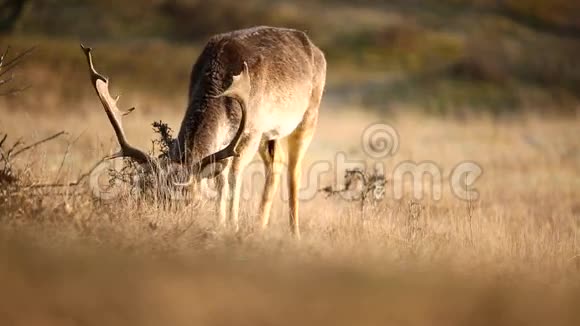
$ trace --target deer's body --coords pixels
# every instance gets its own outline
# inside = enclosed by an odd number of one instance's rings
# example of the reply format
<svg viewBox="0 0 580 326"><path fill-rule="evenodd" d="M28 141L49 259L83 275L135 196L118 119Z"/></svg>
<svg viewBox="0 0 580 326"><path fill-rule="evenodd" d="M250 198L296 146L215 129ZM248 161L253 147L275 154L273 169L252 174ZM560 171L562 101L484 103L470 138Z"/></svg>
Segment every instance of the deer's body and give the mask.
<svg viewBox="0 0 580 326"><path fill-rule="evenodd" d="M236 155L216 162L220 222L226 224L228 215L237 229L239 200L243 170L258 151L263 160L266 170L266 181L260 209L262 227L267 226L272 201L278 185L284 159L280 143L283 138L287 139L288 149L288 178L290 206L290 222L293 233L299 235L298 216L298 192L301 174L301 162L316 127L319 106L325 84L326 62L322 51L315 46L303 32L290 29L267 27L256 27L213 36L209 41L194 65L191 73L188 104L178 136L174 141L170 153L171 160L189 166L196 163L228 145L235 148ZM233 80L240 77L248 82ZM245 121L240 122L245 113Z"/></svg>
<svg viewBox="0 0 580 326"><path fill-rule="evenodd" d="M214 98L221 93L232 83L232 76L239 75L246 61L250 72L251 90L247 105L247 126L237 148L240 156L234 158L218 177L220 211L220 221L225 224L228 213L236 226L237 220L242 171L259 149L266 166L266 195L262 201L261 217L263 226L267 225L270 207L277 185L283 158L279 142L280 138L289 137L289 164L292 163L290 181L291 186L299 185L299 164L316 126L319 105L325 81L326 63L322 53L304 33L297 30L266 27L259 27L222 34L211 38L192 69L189 96L189 105L184 117L177 140L176 150L184 154L186 163L196 162L230 142L239 125L240 113L238 103L228 98ZM298 230L296 209L291 209L291 223L294 231ZM298 191L291 188L291 193Z"/></svg>

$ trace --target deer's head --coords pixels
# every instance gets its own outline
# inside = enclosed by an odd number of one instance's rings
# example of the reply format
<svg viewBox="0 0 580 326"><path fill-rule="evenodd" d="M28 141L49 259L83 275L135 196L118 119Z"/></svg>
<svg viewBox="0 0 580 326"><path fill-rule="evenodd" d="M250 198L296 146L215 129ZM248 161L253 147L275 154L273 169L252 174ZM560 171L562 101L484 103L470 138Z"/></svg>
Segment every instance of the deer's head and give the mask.
<svg viewBox="0 0 580 326"><path fill-rule="evenodd" d="M233 82L224 92L216 97L230 97L239 102L242 111L240 125L231 142L224 148L203 158L194 164L185 165L179 153L178 145L176 140L169 142L170 146L176 148L169 148L166 154L155 157L131 145L128 141L122 126L122 117L132 112L134 108L124 111L120 110L117 105L119 97L111 97L109 90L109 82L108 78L100 74L95 70L92 58L91 48L80 45L87 59L91 82L99 98L107 116L115 132L120 147L119 151L108 157L109 159L120 158L128 158L139 165L140 169L146 173L151 173L159 179L165 180L165 184L169 186L186 186L204 177L215 175L227 158L237 156L236 149L246 125L246 109L250 92L250 80L247 63L244 63L244 68L240 74L233 77Z"/></svg>

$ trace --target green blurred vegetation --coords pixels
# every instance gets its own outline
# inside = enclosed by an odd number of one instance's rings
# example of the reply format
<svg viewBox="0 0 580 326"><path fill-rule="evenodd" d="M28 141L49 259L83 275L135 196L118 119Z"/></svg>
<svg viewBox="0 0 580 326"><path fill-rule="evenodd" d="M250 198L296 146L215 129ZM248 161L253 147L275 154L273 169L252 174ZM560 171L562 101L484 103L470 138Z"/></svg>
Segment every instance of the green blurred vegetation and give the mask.
<svg viewBox="0 0 580 326"><path fill-rule="evenodd" d="M121 2L110 0L8 0L18 11L18 15L0 14L0 27L4 33L2 44L10 43L20 48L36 44L40 49L26 72L48 70L75 81L85 77L80 54L75 43L81 39L98 48L98 64L122 86L130 86L136 92L144 89L164 95L185 94L189 71L199 49L211 34L257 25L271 25L292 27L304 30L325 50L329 63L329 96L343 94L332 90L348 90L362 105L385 110L408 104L429 112L446 113L468 110L481 110L494 113L511 112L524 109L548 112L576 112L580 101L580 3L567 0L401 0L390 1L366 0L321 0L317 1L255 0L242 1L219 0L126 0ZM51 91L64 95L80 93L63 84L53 84Z"/></svg>

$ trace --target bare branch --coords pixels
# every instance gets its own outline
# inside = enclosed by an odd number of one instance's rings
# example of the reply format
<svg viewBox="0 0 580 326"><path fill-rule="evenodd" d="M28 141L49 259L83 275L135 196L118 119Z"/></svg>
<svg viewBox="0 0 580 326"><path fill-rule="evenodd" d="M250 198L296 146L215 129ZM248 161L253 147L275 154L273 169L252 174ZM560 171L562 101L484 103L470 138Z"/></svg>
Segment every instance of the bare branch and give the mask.
<svg viewBox="0 0 580 326"><path fill-rule="evenodd" d="M11 147L8 151L6 155L6 158L7 160L11 158L13 153L16 149L19 146L23 144L22 139L23 138L19 138Z"/></svg>
<svg viewBox="0 0 580 326"><path fill-rule="evenodd" d="M8 54L10 50L10 47L7 47L4 51L0 57L0 87L1 86L13 81L15 76L12 73L9 78L1 79L2 75L3 76L9 72L15 67L21 63L25 58L36 49L32 47L20 53L10 60L6 62ZM21 92L29 88L29 86L22 87L15 87L4 92L0 92L0 96L13 95L17 93Z"/></svg>
<svg viewBox="0 0 580 326"><path fill-rule="evenodd" d="M13 158L24 152L29 150L37 146L54 139L62 135L66 134L66 132L64 131L60 131L60 132L41 140L34 143L30 145L26 146L19 150L15 152L11 155L11 158Z"/></svg>
<svg viewBox="0 0 580 326"><path fill-rule="evenodd" d="M67 145L67 147L64 154L63 155L61 162L57 171L56 177L55 180L57 180L59 179L66 160L70 153L70 150L76 143L84 133L84 131L83 131L71 142L69 141Z"/></svg>
<svg viewBox="0 0 580 326"><path fill-rule="evenodd" d="M15 172L13 168L13 158L33 148L56 138L66 133L62 131L29 145L25 145L21 138L12 144L8 149L4 148L5 143L8 135L4 134L0 141L0 183L4 183L8 182L9 184L19 180L15 175ZM18 148L23 145L25 147Z"/></svg>
<svg viewBox="0 0 580 326"><path fill-rule="evenodd" d="M57 183L39 184L31 185L23 188L53 188L68 187L72 187L80 185L86 178L90 176L93 171L101 164L109 159L109 157L105 156L98 161L87 171L79 175L75 181L67 183Z"/></svg>
<svg viewBox="0 0 580 326"><path fill-rule="evenodd" d="M5 51L2 57L2 64L0 67L0 77L2 76L11 70L16 66L23 61L23 59L35 50L35 46L30 48L20 53L15 57L6 63L4 63L5 57L7 55L9 47L6 51Z"/></svg>
<svg viewBox="0 0 580 326"><path fill-rule="evenodd" d="M375 200L381 200L384 194L384 187L387 182L384 175L376 173L368 175L365 171L358 169L345 170L345 181L344 188L340 189L336 189L331 186L329 186L319 189L319 192L325 193L327 198L334 195L343 193L352 195L347 199L350 201L365 201L371 193L371 198ZM357 181L360 182L358 189L356 189Z"/></svg>

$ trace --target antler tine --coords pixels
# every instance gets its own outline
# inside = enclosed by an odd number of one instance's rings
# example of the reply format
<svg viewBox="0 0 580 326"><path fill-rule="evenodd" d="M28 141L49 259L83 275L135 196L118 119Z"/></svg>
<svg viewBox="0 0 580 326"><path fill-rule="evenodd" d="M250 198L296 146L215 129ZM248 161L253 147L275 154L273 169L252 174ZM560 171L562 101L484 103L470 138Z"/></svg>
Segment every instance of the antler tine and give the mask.
<svg viewBox="0 0 580 326"><path fill-rule="evenodd" d="M81 44L81 48L86 56L91 80L93 86L101 102L109 120L112 125L121 149L120 151L108 157L110 158L129 157L140 163L145 163L149 162L153 159L144 152L130 145L127 140L122 125L122 116L123 116L131 112L134 108L131 109L125 112L120 111L117 106L118 96L114 98L110 95L108 78L102 75L95 70L92 58L91 51L92 49Z"/></svg>
<svg viewBox="0 0 580 326"><path fill-rule="evenodd" d="M195 165L188 181L184 183L175 183L179 186L189 186L194 180L195 176L210 164L232 157L239 156L236 150L246 126L247 107L248 99L250 94L251 88L249 70L246 62L244 62L242 72L238 75L233 77L232 83L222 94L215 96L216 98L225 97L230 97L236 100L240 104L241 110L241 120L237 131L231 142L226 147L219 151L211 154L203 158Z"/></svg>

